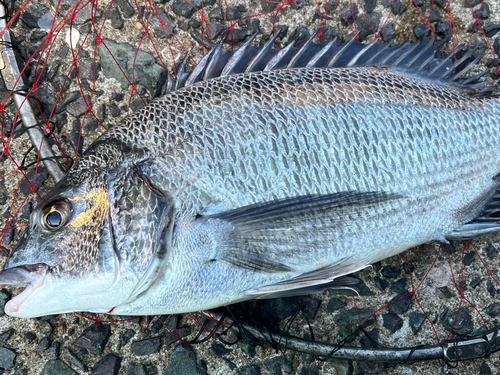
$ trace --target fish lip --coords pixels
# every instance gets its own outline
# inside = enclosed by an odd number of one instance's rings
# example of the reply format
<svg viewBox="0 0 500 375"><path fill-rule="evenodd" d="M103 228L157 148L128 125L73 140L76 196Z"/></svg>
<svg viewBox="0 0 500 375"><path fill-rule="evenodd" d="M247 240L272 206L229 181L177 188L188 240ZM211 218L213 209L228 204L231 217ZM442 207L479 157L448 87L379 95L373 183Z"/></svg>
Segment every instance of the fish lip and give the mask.
<svg viewBox="0 0 500 375"><path fill-rule="evenodd" d="M7 315L16 315L24 302L43 285L43 282L49 269L48 265L41 263L36 264L17 266L0 271L0 287L11 286L20 286L24 284L27 284L25 288L21 293L14 297L6 303L4 310Z"/></svg>

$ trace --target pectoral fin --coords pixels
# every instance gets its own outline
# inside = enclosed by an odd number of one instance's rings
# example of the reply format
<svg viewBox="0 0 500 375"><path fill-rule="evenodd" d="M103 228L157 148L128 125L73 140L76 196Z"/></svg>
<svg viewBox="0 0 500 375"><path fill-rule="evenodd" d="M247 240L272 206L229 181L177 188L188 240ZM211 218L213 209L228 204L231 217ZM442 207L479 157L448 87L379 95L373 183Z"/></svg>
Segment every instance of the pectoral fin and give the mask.
<svg viewBox="0 0 500 375"><path fill-rule="evenodd" d="M324 195L312 195L284 199L252 205L197 219L211 224L219 228L224 238L218 241L219 245L211 260L225 262L239 268L257 272L296 272L297 264L305 255L318 253L314 250L323 251L334 246L333 242L335 231L341 227L350 225L354 220L376 214L375 208L385 204L389 201L402 198L401 195L382 192L362 192L351 191ZM332 270L325 267L323 275L319 270L315 277L319 280L329 276L331 282ZM350 267L348 272L334 272L336 277L353 271ZM358 264L355 269L363 268L366 264ZM307 259L312 263L319 260ZM302 278L295 281L300 284ZM311 286L307 282L304 287Z"/></svg>

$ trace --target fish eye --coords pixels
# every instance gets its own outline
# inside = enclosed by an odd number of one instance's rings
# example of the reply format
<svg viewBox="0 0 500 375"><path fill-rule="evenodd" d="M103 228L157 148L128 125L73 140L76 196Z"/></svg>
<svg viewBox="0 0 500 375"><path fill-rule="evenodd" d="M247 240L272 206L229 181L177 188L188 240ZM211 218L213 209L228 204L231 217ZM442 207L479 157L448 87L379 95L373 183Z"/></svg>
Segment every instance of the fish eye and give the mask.
<svg viewBox="0 0 500 375"><path fill-rule="evenodd" d="M48 230L53 231L58 229L64 225L67 221L70 215L70 209L68 201L57 201L49 203L42 211L41 220L44 228Z"/></svg>
<svg viewBox="0 0 500 375"><path fill-rule="evenodd" d="M54 229L58 228L61 224L62 220L62 215L57 211L51 211L45 218L45 219L47 226Z"/></svg>

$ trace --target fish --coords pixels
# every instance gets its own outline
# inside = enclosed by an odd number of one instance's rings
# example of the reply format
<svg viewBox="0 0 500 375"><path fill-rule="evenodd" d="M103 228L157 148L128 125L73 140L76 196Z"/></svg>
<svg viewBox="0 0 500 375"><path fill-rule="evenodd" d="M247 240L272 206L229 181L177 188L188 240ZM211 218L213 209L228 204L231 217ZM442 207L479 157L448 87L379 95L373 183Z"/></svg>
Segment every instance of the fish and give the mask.
<svg viewBox="0 0 500 375"><path fill-rule="evenodd" d="M32 212L29 227L0 273L0 286L27 286L5 305L6 315L27 318L78 311L124 315L159 315L205 310L249 300L311 294L334 288L351 288L355 282L347 275L420 244L478 237L499 231L500 107L496 87L483 80L488 71L465 77L480 59L462 45L449 53L443 52L444 41L427 38L397 47L380 43L362 44L352 39L345 43L335 40L325 45L313 43L314 35L299 48L292 43L280 50L274 48L275 35L262 47L253 47L254 36L237 51L227 51L218 44L188 73L185 61L165 85L165 94L107 130L82 155Z"/></svg>

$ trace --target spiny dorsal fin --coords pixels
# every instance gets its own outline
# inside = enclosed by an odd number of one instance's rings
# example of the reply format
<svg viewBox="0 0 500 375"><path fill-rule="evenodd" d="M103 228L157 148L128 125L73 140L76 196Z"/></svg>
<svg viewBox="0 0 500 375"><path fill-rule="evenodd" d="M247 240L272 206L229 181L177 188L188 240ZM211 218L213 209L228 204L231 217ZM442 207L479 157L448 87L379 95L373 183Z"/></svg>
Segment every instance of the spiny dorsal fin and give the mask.
<svg viewBox="0 0 500 375"><path fill-rule="evenodd" d="M474 90L470 93L480 96L490 95L495 89L481 81L482 77L488 73L487 71L468 78L462 76L476 65L481 57L474 58L474 49L461 45L447 55L441 50L447 40L438 41L434 38L423 37L421 41L414 43L406 43L401 46L396 46L374 42L370 44L363 44L356 41L355 36L345 43L339 43L336 39L325 46L312 42L318 33L314 33L308 40L299 47L295 47L295 40L283 49L277 50L273 46L278 34L274 35L263 47L255 47L251 45L255 39L256 33L237 51L227 51L219 44L208 53L190 73L186 73L186 63L181 64L176 79L170 79L165 86L165 93L206 80L227 75L247 73L262 70L269 70L299 68L333 68L367 66L384 67L399 74L437 82L458 85L463 88Z"/></svg>

